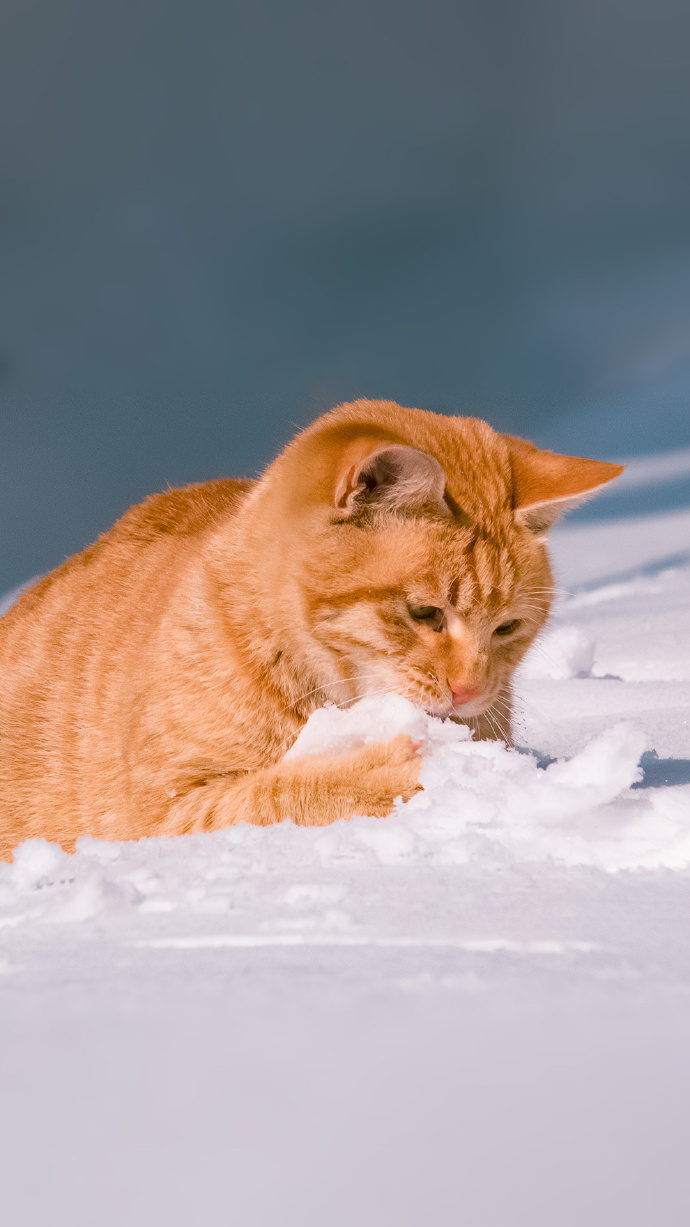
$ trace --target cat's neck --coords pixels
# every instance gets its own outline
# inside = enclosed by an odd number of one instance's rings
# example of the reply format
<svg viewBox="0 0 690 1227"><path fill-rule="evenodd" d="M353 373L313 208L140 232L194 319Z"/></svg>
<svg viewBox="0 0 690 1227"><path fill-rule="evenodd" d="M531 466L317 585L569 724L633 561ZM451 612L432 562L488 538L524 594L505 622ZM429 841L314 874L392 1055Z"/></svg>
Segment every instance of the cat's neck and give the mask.
<svg viewBox="0 0 690 1227"><path fill-rule="evenodd" d="M318 531L318 524L309 526L309 517L297 516L276 495L274 484L265 478L247 498L238 513L208 536L203 548L203 566L209 580L207 588L210 600L218 606L233 643L233 648L253 675L280 693L286 707L290 707L302 720L328 700L339 702L351 697L350 688L344 683L332 657L310 633L300 579L302 557L309 549L310 532Z"/></svg>

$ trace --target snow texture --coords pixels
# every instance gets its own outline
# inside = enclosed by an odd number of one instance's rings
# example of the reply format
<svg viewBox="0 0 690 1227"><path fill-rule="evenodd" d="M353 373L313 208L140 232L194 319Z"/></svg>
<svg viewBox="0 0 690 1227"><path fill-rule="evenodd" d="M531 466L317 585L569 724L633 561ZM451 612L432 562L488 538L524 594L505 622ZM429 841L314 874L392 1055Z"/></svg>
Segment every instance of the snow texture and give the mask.
<svg viewBox="0 0 690 1227"><path fill-rule="evenodd" d="M433 719L395 695L314 713L289 755L341 749L406 731L422 743L421 792L385 820L363 816L325 828L240 826L210 835L111 844L83 837L74 856L42 840L24 842L0 872L0 1052L3 1221L14 1224L277 1224L422 1224L487 1227L686 1224L690 1211L685 1165L690 1097L687 1037L690 1020L690 621L690 510L565 528L552 535L560 594L551 624L517 676L517 747L475 742L463 727Z"/></svg>

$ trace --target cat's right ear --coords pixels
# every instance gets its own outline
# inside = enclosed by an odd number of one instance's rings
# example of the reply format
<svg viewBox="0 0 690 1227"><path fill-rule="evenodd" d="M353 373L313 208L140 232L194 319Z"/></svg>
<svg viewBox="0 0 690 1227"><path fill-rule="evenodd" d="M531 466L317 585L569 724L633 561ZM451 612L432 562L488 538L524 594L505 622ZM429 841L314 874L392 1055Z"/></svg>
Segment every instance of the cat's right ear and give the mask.
<svg viewBox="0 0 690 1227"><path fill-rule="evenodd" d="M439 462L431 455L408 446L392 444L371 452L362 459L346 463L337 480L335 490L335 504L347 517L356 515L366 507L373 506L385 510L402 512L432 506L449 515L448 505L444 502L445 475Z"/></svg>

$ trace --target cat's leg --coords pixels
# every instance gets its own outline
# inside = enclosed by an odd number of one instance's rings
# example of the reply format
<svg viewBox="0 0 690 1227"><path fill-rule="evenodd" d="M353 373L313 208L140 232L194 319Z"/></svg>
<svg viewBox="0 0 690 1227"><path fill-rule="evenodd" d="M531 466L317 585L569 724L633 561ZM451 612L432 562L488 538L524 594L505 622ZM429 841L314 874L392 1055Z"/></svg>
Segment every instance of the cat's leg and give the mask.
<svg viewBox="0 0 690 1227"><path fill-rule="evenodd" d="M409 735L401 734L388 741L372 743L350 751L306 756L289 760L243 776L210 778L202 787L195 787L175 801L157 833L168 835L215 830L241 822L265 826L288 818L300 825L322 826L358 814L383 817L392 812L397 796L407 800L419 790L418 777L421 761L418 744Z"/></svg>

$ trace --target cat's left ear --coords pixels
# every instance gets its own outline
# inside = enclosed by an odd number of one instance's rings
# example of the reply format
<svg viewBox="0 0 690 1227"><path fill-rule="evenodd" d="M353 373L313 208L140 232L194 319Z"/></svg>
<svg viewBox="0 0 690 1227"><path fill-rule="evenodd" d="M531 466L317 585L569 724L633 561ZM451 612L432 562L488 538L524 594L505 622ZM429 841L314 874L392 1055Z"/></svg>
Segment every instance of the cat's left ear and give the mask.
<svg viewBox="0 0 690 1227"><path fill-rule="evenodd" d="M450 510L444 501L445 475L440 463L431 455L406 445L391 444L370 452L362 458L345 464L336 484L335 493L335 506L354 516L366 506L375 506L385 510L402 512L433 505L448 515Z"/></svg>
<svg viewBox="0 0 690 1227"><path fill-rule="evenodd" d="M577 506L623 472L624 466L600 461L558 454L541 449L521 439L504 435L504 441L508 444L512 474L514 515L517 523L526 527L539 536L544 536L561 513Z"/></svg>

